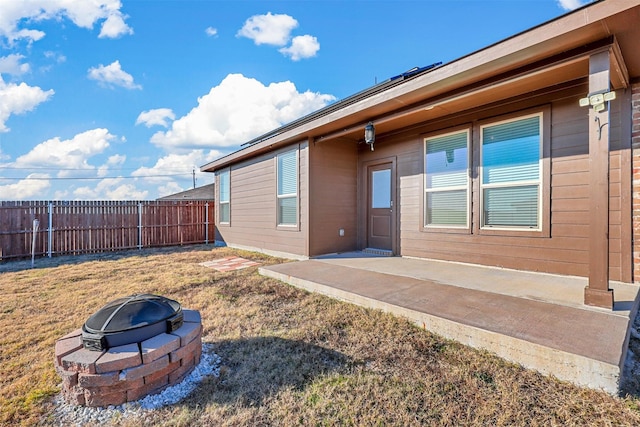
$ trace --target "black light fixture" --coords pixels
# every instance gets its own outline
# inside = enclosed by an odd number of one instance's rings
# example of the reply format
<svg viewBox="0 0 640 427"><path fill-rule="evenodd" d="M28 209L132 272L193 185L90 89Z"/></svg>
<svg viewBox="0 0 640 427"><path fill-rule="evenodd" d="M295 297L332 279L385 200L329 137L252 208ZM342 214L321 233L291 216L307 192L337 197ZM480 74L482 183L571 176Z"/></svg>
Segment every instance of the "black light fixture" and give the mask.
<svg viewBox="0 0 640 427"><path fill-rule="evenodd" d="M374 151L375 133L375 128L373 124L373 122L369 122L365 127L365 134L364 139L366 144L370 145L371 149L371 151Z"/></svg>

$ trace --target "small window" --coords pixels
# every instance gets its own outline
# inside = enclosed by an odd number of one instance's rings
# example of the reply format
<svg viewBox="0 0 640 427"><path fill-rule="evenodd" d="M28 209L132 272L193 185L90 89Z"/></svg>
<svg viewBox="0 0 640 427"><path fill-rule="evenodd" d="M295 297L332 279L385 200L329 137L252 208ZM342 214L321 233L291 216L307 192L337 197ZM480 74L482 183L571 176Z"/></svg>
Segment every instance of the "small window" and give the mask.
<svg viewBox="0 0 640 427"><path fill-rule="evenodd" d="M219 209L219 223L230 223L230 174L229 169L225 171L220 173L219 178L219 199L218 203Z"/></svg>
<svg viewBox="0 0 640 427"><path fill-rule="evenodd" d="M293 150L277 155L277 224L287 226L296 226L298 222L298 150Z"/></svg>
<svg viewBox="0 0 640 427"><path fill-rule="evenodd" d="M483 228L521 229L541 230L542 197L541 192L542 170L541 166L542 154L542 113L531 116L489 125L481 126L481 222Z"/></svg>
<svg viewBox="0 0 640 427"><path fill-rule="evenodd" d="M425 139L425 162L424 187L425 191L424 204L424 227L469 228L469 177L468 173L469 161L469 130L460 131Z"/></svg>

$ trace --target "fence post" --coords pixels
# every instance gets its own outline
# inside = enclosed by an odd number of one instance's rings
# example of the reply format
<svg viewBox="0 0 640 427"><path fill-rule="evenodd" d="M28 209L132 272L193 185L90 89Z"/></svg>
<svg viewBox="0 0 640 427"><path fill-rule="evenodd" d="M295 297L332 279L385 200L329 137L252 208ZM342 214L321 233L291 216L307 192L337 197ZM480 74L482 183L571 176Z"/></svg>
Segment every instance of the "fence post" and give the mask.
<svg viewBox="0 0 640 427"><path fill-rule="evenodd" d="M138 205L138 249L142 249L142 204L141 201Z"/></svg>
<svg viewBox="0 0 640 427"><path fill-rule="evenodd" d="M208 244L209 242L208 230L209 222L209 214L208 207L209 209L209 204L207 201L205 204L205 244Z"/></svg>
<svg viewBox="0 0 640 427"><path fill-rule="evenodd" d="M31 265L32 269L34 267L35 257L35 249L36 245L37 233L39 225L39 220L37 219L33 219L32 238L31 259Z"/></svg>
<svg viewBox="0 0 640 427"><path fill-rule="evenodd" d="M180 241L180 245L184 244L183 243L183 236L181 222L182 224L182 210L179 206L178 211L178 216L177 214L178 220L178 225L177 229L178 233L178 237Z"/></svg>
<svg viewBox="0 0 640 427"><path fill-rule="evenodd" d="M51 258L52 256L52 251L53 231L53 222L52 224L53 216L53 202L50 201L48 205L48 257Z"/></svg>

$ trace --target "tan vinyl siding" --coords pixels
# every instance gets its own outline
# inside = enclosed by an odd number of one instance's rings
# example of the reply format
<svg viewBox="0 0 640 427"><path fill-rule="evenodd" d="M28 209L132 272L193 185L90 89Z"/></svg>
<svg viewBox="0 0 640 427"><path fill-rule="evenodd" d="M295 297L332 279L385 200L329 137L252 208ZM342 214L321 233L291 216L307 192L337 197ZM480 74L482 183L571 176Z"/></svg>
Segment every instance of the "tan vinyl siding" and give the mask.
<svg viewBox="0 0 640 427"><path fill-rule="evenodd" d="M307 256L307 225L305 221L307 210L306 205L307 199L307 170L308 144L304 142L299 144L299 185L298 192L300 200L298 213L299 223L297 227L284 230L277 227L276 208L276 164L275 157L278 153L297 148L298 144L293 145L281 150L263 155L245 162L233 165L230 173L231 191L230 195L231 211L231 218L230 225L217 224L219 239L230 245L253 248L260 250L287 253L302 256Z"/></svg>
<svg viewBox="0 0 640 427"><path fill-rule="evenodd" d="M318 255L322 254L349 251L357 249L357 164L358 154L356 144L339 140L325 142L319 141L310 146L310 228L311 232L310 241L310 255ZM339 236L339 229L344 229L344 237Z"/></svg>
<svg viewBox="0 0 640 427"><path fill-rule="evenodd" d="M371 154L361 151L361 162L369 160L374 156L384 157L397 155L400 246L400 255L473 263L517 269L583 276L588 276L589 203L588 118L586 110L579 107L577 100L585 88L573 89L577 94L557 100L546 98L531 101L522 109L550 104L551 134L551 148L550 218L546 217L542 221L550 221L550 237L526 237L421 231L422 211L422 142L425 134L437 130L444 130L485 119L481 113L451 118L450 127L430 127L427 123L422 132L398 136L377 142L375 153ZM623 160L620 149L619 102L611 111L610 199L609 266L611 280L631 281L629 262L630 249L625 246L624 234L629 232L631 224L625 223L623 210L631 208L621 195L623 170L629 167ZM514 111L498 107L492 110L492 118ZM472 222L478 224L477 209L474 205ZM478 192L478 180L473 180L473 191Z"/></svg>

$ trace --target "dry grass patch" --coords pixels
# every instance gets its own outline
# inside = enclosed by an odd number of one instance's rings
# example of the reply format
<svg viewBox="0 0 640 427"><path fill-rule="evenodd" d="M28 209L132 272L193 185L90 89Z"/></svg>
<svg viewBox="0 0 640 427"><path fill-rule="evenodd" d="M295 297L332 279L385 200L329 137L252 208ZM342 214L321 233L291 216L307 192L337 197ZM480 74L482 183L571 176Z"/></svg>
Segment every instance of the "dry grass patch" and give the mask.
<svg viewBox="0 0 640 427"><path fill-rule="evenodd" d="M506 362L489 354L441 338L393 316L312 294L258 275L256 267L223 274L197 264L230 255L238 255L266 264L282 261L259 254L199 246L186 249L135 252L106 256L59 259L39 263L34 270L25 263L0 264L0 406L0 425L54 424L51 397L60 390L52 362L55 339L81 326L88 316L112 299L135 293L147 292L164 295L202 313L205 341L212 343L222 360L221 377L206 379L193 394L179 404L144 414L143 418L113 419L112 424L128 426L149 425L180 426L205 425L402 425L640 425L639 400L629 397L624 399L560 382Z"/></svg>

